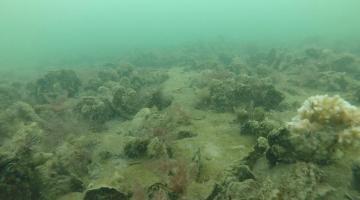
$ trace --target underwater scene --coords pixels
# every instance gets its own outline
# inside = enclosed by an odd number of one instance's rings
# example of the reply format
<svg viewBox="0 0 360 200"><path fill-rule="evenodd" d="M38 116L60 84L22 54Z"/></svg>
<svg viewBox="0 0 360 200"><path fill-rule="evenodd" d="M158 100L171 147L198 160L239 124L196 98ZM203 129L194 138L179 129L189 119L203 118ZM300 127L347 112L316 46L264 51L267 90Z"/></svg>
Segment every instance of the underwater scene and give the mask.
<svg viewBox="0 0 360 200"><path fill-rule="evenodd" d="M360 200L360 0L253 0L181 0L117 0L102 1L98 0L0 0L0 200Z"/></svg>

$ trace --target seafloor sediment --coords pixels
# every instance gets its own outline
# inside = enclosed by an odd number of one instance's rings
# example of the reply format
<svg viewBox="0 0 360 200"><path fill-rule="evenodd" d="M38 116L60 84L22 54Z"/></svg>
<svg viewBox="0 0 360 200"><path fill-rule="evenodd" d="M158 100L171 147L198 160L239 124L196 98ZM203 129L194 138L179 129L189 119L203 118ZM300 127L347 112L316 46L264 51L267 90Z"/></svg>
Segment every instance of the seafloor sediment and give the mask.
<svg viewBox="0 0 360 200"><path fill-rule="evenodd" d="M16 73L2 72L3 80L0 85L0 199L13 200L65 199L160 200L247 200L265 200L360 199L360 110L356 107L360 102L360 57L353 53L320 47L289 49L247 49L238 50L222 48L217 50L194 46L166 51L155 51L140 52L121 57L119 61L103 64L96 67L60 67L54 70L38 72L24 79L19 79Z"/></svg>

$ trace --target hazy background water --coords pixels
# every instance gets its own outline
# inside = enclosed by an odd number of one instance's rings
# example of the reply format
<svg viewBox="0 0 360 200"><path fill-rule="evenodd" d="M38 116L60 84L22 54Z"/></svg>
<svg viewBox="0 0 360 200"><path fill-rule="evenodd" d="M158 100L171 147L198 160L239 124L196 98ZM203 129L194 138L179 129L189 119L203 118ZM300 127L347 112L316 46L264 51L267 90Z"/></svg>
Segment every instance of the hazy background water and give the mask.
<svg viewBox="0 0 360 200"><path fill-rule="evenodd" d="M50 0L0 0L0 67L44 65L48 63L75 62L93 61L110 58L130 49L176 45L196 41L203 41L221 38L230 41L249 41L264 44L285 44L310 38L314 40L332 40L341 43L345 42L356 43L360 32L360 0L354 0Z"/></svg>

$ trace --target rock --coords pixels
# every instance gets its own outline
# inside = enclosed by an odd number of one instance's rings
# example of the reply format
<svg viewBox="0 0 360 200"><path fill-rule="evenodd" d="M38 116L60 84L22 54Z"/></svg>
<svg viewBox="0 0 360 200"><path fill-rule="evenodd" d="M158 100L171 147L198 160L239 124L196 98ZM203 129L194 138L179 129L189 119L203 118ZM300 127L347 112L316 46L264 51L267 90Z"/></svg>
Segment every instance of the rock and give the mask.
<svg viewBox="0 0 360 200"><path fill-rule="evenodd" d="M31 162L30 158L25 159L22 157L11 157L0 155L0 199L13 200L37 200L41 198L41 188L40 177L38 172L35 168Z"/></svg>
<svg viewBox="0 0 360 200"><path fill-rule="evenodd" d="M161 141L158 137L154 137L156 138L151 139L148 145L147 146L147 155L151 158L167 158L169 157L168 152L168 148L165 143Z"/></svg>
<svg viewBox="0 0 360 200"><path fill-rule="evenodd" d="M352 167L353 185L356 190L360 191L360 160L358 160L353 163Z"/></svg>
<svg viewBox="0 0 360 200"><path fill-rule="evenodd" d="M129 158L139 158L145 156L147 152L149 141L150 140L135 138L127 143L124 148L124 154Z"/></svg>
<svg viewBox="0 0 360 200"><path fill-rule="evenodd" d="M115 110L117 111L118 115L124 118L129 119L141 109L140 102L140 100L138 94L134 89L130 88L123 87L119 87L115 92L113 98L112 103Z"/></svg>
<svg viewBox="0 0 360 200"><path fill-rule="evenodd" d="M75 108L75 112L76 112L84 119L92 123L101 124L102 124L114 117L115 113L113 109L109 100L97 97L91 96L87 96L89 97L82 97L82 98Z"/></svg>
<svg viewBox="0 0 360 200"><path fill-rule="evenodd" d="M253 120L250 120L242 124L241 129L241 133L245 135L249 135L266 137L274 128L274 126L271 122L267 121L261 121L261 122Z"/></svg>
<svg viewBox="0 0 360 200"><path fill-rule="evenodd" d="M121 192L114 188L103 186L105 187L101 187L93 189L87 190L84 196L84 200L129 200L130 198L126 194Z"/></svg>
<svg viewBox="0 0 360 200"><path fill-rule="evenodd" d="M60 99L60 98L73 97L78 93L81 85L81 81L80 80L74 71L70 70L58 70L49 72L35 82L29 85L28 88L32 91L31 95L35 98L36 101L42 104L47 103L51 103Z"/></svg>
<svg viewBox="0 0 360 200"><path fill-rule="evenodd" d="M237 181L241 181L240 182L244 181L248 179L255 179L255 175L253 173L250 169L249 166L245 165L241 165L234 167L232 170L232 175L236 177Z"/></svg>
<svg viewBox="0 0 360 200"><path fill-rule="evenodd" d="M176 139L178 139L178 140L187 138L196 137L197 135L197 134L191 131L186 130L182 130L178 132L177 135Z"/></svg>
<svg viewBox="0 0 360 200"><path fill-rule="evenodd" d="M263 137L259 137L257 140L257 142L253 148L253 149L245 158L240 161L251 168L249 169L252 169L254 165L255 165L257 160L261 158L265 153L266 151L269 147L268 141L267 139Z"/></svg>
<svg viewBox="0 0 360 200"><path fill-rule="evenodd" d="M162 183L156 183L152 185L147 189L148 200L157 200L159 199L164 200L174 200L178 199L178 196L169 189L168 186Z"/></svg>

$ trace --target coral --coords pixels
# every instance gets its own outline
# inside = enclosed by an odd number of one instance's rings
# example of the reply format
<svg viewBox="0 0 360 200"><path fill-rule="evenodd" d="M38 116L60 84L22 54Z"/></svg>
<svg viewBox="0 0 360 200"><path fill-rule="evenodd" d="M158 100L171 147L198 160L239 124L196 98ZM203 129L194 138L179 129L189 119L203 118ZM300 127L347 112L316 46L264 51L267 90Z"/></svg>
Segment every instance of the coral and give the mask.
<svg viewBox="0 0 360 200"><path fill-rule="evenodd" d="M336 126L341 125L350 126L354 124L359 123L360 117L359 112L356 107L351 105L351 104L344 100L339 96L335 96L331 97L327 95L319 95L308 98L301 107L298 111L298 116L294 119L296 124L298 120L307 120L311 123L315 123L319 125L325 125Z"/></svg>
<svg viewBox="0 0 360 200"><path fill-rule="evenodd" d="M298 113L288 125L291 130L295 132L313 132L325 130L330 129L337 132L336 134L338 138L338 143L346 143L351 142L351 138L355 139L355 141L360 138L360 135L358 126L360 126L360 110L343 99L339 96L318 95L309 98L305 101L301 108L299 108Z"/></svg>
<svg viewBox="0 0 360 200"><path fill-rule="evenodd" d="M57 71L52 71L46 74L35 82L28 85L28 88L32 91L31 94L37 102L41 103L49 103L63 96L70 97L74 97L79 91L81 84L80 80L74 71L70 70L59 70Z"/></svg>

